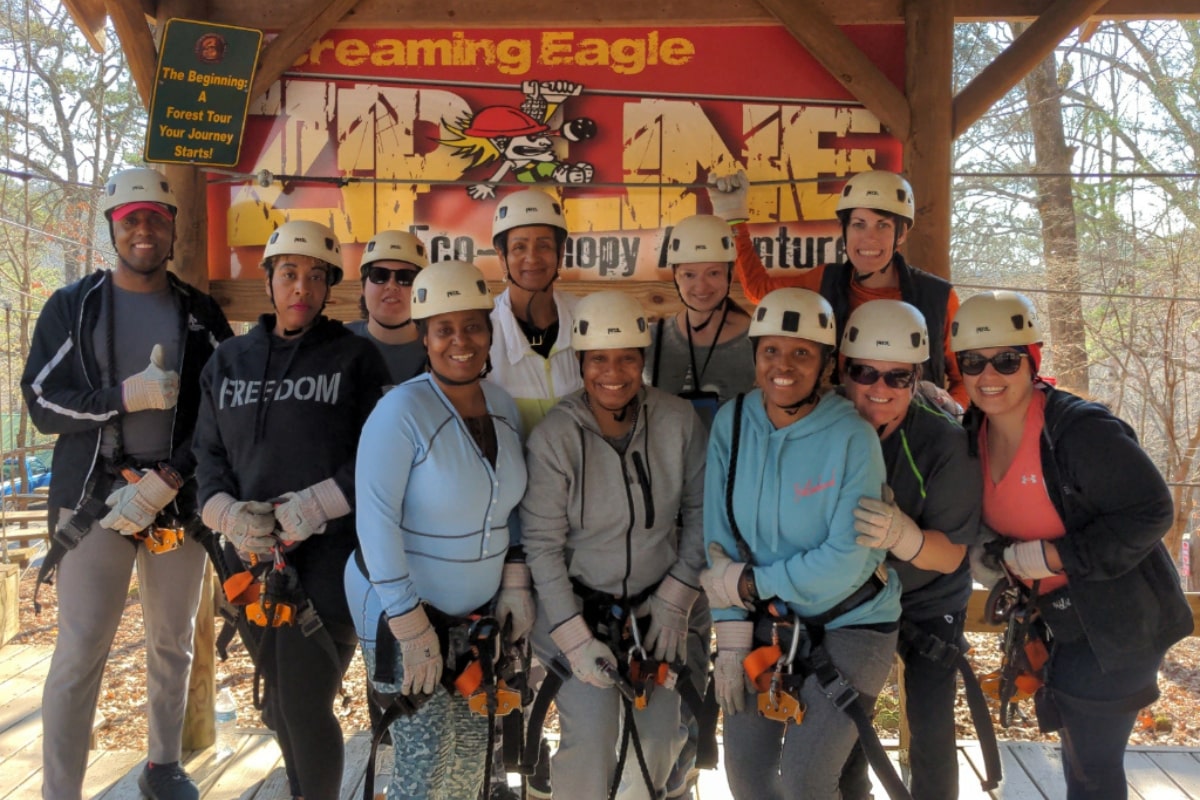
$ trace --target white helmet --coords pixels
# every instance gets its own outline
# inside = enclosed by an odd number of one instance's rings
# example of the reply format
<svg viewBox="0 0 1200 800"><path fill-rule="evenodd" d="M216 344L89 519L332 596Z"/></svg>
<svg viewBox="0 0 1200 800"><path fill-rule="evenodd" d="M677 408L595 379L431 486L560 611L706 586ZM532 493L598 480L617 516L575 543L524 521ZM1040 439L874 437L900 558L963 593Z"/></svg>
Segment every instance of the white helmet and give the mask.
<svg viewBox="0 0 1200 800"><path fill-rule="evenodd" d="M648 324L642 304L632 295L617 290L608 290L594 293L583 298L578 304L574 313L575 320L572 331L571 346L576 352L649 347L651 338Z"/></svg>
<svg viewBox="0 0 1200 800"><path fill-rule="evenodd" d="M901 176L893 172L878 170L873 170L860 173L852 177L845 185L837 205L838 215L856 208L862 208L894 214L905 219L911 228L915 219L915 207L911 185Z"/></svg>
<svg viewBox="0 0 1200 800"><path fill-rule="evenodd" d="M121 206L134 203L151 203L168 207L173 215L177 212L177 201L165 177L159 171L149 168L132 168L117 173L110 178L104 188L104 195L101 206L106 218L110 219L114 210Z"/></svg>
<svg viewBox="0 0 1200 800"><path fill-rule="evenodd" d="M846 324L840 350L845 357L912 364L923 364L929 357L929 342L926 322L919 310L907 303L897 300L880 299L865 303L852 312Z"/></svg>
<svg viewBox="0 0 1200 800"><path fill-rule="evenodd" d="M1030 300L1022 294L1006 290L982 292L963 302L953 320L951 331L951 343L953 352L994 347L1012 347L1034 344L1039 344L1043 341L1036 310Z"/></svg>
<svg viewBox="0 0 1200 800"><path fill-rule="evenodd" d="M564 235L568 232L561 203L554 197L544 192L532 188L511 193L499 202L494 213L492 234L494 243L501 234L519 227L534 225L543 225L560 230Z"/></svg>
<svg viewBox="0 0 1200 800"><path fill-rule="evenodd" d="M332 229L320 223L304 220L296 220L284 223L271 234L265 247L261 264L262 268L269 268L272 259L278 255L299 255L312 257L330 265L329 286L335 286L342 280L343 274L340 244Z"/></svg>
<svg viewBox="0 0 1200 800"><path fill-rule="evenodd" d="M472 264L455 260L449 260L435 263L420 271L413 284L411 302L412 316L414 320L426 319L441 314L467 310L477 310L491 311L495 304L482 272Z"/></svg>
<svg viewBox="0 0 1200 800"><path fill-rule="evenodd" d="M733 236L729 223L720 217L712 215L692 215L682 220L672 228L667 244L666 263L672 266L686 264L708 262L729 263L737 259Z"/></svg>
<svg viewBox="0 0 1200 800"><path fill-rule="evenodd" d="M364 274L368 265L374 262L388 260L408 263L420 269L428 266L426 247L416 235L408 231L387 230L379 232L366 243L360 265L360 271Z"/></svg>
<svg viewBox="0 0 1200 800"><path fill-rule="evenodd" d="M822 296L809 290L794 288L781 288L768 293L761 301L754 312L748 334L752 338L772 335L806 339L832 347L836 346L836 324L833 309Z"/></svg>

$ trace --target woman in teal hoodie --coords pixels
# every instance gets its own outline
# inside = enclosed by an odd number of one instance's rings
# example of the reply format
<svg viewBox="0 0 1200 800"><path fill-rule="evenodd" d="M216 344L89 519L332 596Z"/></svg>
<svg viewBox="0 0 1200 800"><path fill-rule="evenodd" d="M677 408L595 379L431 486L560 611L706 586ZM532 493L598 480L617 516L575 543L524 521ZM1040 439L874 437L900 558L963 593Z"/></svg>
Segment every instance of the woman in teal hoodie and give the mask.
<svg viewBox="0 0 1200 800"><path fill-rule="evenodd" d="M837 797L839 772L857 736L853 720L826 697L815 674L805 677L803 666L826 654L834 667L864 698L875 698L886 680L896 643L900 586L883 562L885 553L856 544L853 510L862 496L878 497L886 474L877 435L845 398L819 392L820 378L832 355L836 338L834 315L828 303L813 291L788 288L769 293L755 310L749 333L754 346L757 389L719 411L710 437L705 490L705 537L711 566L700 575L716 621L718 651L713 680L724 715L725 761L734 798L779 799ZM785 658L795 650L793 676L781 686L807 708L802 726L756 714L756 687L748 683L743 661L755 647L770 645L776 634ZM762 678L769 683L775 660Z"/></svg>

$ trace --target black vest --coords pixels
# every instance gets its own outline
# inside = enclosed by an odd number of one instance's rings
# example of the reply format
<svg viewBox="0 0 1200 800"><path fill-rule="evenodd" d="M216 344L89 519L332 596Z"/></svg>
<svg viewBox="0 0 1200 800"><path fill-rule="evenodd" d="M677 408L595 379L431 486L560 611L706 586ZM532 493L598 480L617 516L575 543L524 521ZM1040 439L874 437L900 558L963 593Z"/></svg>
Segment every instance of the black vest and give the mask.
<svg viewBox="0 0 1200 800"><path fill-rule="evenodd" d="M953 287L948 281L907 264L903 256L896 252L891 265L897 272L902 300L917 308L925 318L929 335L930 358L923 366L923 378L943 388L946 384L945 347L944 336L948 300ZM827 265L823 273L820 293L833 307L837 325L837 342L841 341L846 322L850 314L850 284L855 270L850 263Z"/></svg>

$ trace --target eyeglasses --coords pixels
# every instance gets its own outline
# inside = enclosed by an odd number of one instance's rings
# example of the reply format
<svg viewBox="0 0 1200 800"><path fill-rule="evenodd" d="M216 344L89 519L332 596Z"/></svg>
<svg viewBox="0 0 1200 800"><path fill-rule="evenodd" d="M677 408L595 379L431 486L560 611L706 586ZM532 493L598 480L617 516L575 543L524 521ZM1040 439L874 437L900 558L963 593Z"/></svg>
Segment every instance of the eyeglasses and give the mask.
<svg viewBox="0 0 1200 800"><path fill-rule="evenodd" d="M873 367L852 362L845 367L848 377L857 383L866 386L874 385L881 377L888 387L896 389L903 389L911 387L916 377L917 371L913 369L898 369L882 372Z"/></svg>
<svg viewBox="0 0 1200 800"><path fill-rule="evenodd" d="M367 278L373 285L386 285L393 278L399 287L411 287L418 274L416 270L405 269L394 270L379 266L369 266L367 270Z"/></svg>
<svg viewBox="0 0 1200 800"><path fill-rule="evenodd" d="M982 373L988 364L992 365L996 372L1003 375L1011 375L1016 373L1020 368L1022 360L1029 357L1027 353L1010 350L1001 352L989 358L975 352L964 352L957 355L958 366L962 374L974 376Z"/></svg>

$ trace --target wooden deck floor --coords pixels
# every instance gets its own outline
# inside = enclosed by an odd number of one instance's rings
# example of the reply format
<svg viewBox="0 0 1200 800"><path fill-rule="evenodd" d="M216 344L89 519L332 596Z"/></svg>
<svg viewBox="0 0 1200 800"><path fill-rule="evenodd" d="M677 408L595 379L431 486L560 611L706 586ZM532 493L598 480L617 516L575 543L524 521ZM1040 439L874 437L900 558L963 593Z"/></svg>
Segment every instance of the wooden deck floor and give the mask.
<svg viewBox="0 0 1200 800"><path fill-rule="evenodd" d="M0 649L0 800L33 800L40 797L42 748L40 698L49 662L51 648L10 644ZM269 732L248 730L243 733L233 756L218 762L212 749L185 754L185 766L199 784L203 800L288 800L288 791L278 747ZM1004 783L989 796L980 790L977 776L982 773L982 760L976 742L959 743L961 800L1058 800L1065 795L1057 746L1030 743L1002 742ZM1200 800L1200 752L1183 748L1131 748L1125 759L1131 799L1138 800ZM136 783L143 764L143 752L93 751L84 788L85 797L109 800L137 800L140 796ZM345 800L360 798L369 744L365 733L348 735L341 797ZM731 800L722 769L701 774L697 800ZM883 798L887 795L877 788L876 797Z"/></svg>

